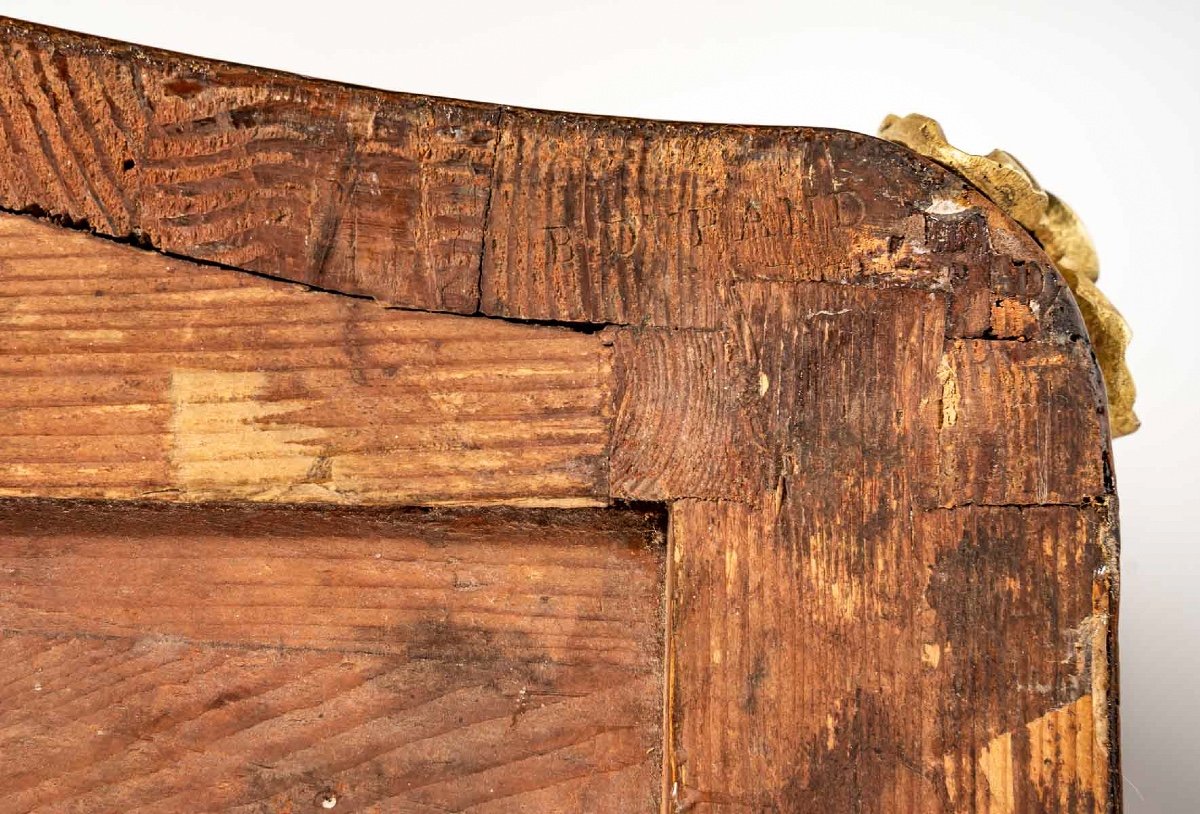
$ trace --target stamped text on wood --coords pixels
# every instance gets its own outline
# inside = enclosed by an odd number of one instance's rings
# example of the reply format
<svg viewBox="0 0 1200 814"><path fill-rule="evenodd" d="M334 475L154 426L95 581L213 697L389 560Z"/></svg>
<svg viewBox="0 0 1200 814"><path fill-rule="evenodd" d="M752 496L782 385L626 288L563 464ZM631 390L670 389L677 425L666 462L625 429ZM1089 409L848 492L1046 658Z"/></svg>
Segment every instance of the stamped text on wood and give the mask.
<svg viewBox="0 0 1200 814"><path fill-rule="evenodd" d="M1116 513L1103 389L1075 302L1037 243L958 177L896 146L840 131L660 123L544 113L359 90L10 24L3 24L6 64L0 86L0 205L14 213L0 221L0 296L4 297L3 391L5 519L28 516L31 497L425 505L510 503L547 507L655 500L668 511L662 806L687 812L1105 812L1119 809L1115 676ZM49 661L24 628L29 613L53 614L57 635L88 634L92 623L62 604L51 570L19 582L0 619L9 646ZM608 791L652 809L659 787L632 757ZM32 220L33 214L143 245L126 248ZM318 292L244 273L250 271L325 289ZM387 768L381 786L411 769ZM81 658L120 661L105 649Z"/></svg>

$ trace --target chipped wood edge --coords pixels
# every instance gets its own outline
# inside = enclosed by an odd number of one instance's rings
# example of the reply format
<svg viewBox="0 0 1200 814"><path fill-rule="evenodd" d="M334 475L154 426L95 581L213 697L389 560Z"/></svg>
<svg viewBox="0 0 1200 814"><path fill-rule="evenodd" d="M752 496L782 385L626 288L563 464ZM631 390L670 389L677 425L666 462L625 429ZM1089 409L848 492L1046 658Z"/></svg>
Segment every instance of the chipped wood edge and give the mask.
<svg viewBox="0 0 1200 814"><path fill-rule="evenodd" d="M1119 758L1119 743L1116 737L1117 688L1115 622L1115 608L1108 622L1103 626L1105 659L1096 676L1098 686L1094 688L1093 711L1097 718L1096 732L1107 732L1108 771L1111 792L1107 804L1108 811L1120 809ZM669 622L666 633L667 661L664 689L664 750L661 809L666 814L687 804L675 797L679 777L676 751L674 710L676 673L672 646L674 625ZM214 63L138 46L130 46L96 38L81 37L6 20L5 25L15 25L42 38L70 37L83 47L127 50L137 59L180 60L201 69ZM951 426L956 422L959 400L958 385L949 369L944 373L938 369L942 390L941 421ZM1117 588L1116 567L1115 520L1111 520L1106 532L1111 543L1112 571L1108 576L1109 600L1114 606ZM1013 240L1020 240L1024 233L1020 226L993 207L987 213L989 222L999 223ZM675 549L668 545L667 585L673 586ZM1105 423L1104 432L1105 448L1095 450L1095 455L1105 459L1107 467L1109 433ZM690 496L678 495L661 500L669 507ZM480 105L483 110L514 111L519 109ZM1111 488L1108 495L1097 497L1109 499L1109 509L1115 510L1115 501ZM614 490L609 499L623 500L629 497ZM1097 387L1101 386L1099 372L1092 357ZM787 132L780 128L764 129L764 133ZM291 79L288 74L274 73L281 80ZM928 162L931 174L940 169ZM670 606L672 593L668 586L667 601ZM672 607L667 607L667 619L671 619ZM1093 638L1101 638L1098 629ZM1101 702L1094 703L1098 694ZM302 82L312 81L296 78Z"/></svg>

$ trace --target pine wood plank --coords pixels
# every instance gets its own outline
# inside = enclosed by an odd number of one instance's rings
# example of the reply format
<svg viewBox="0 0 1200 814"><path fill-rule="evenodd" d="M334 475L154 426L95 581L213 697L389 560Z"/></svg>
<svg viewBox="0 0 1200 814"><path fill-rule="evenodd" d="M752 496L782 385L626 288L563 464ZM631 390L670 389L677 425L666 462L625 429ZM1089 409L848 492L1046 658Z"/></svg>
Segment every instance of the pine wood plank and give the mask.
<svg viewBox="0 0 1200 814"><path fill-rule="evenodd" d="M496 107L347 88L278 73L167 54L151 49L47 30L12 20L0 20L0 150L12 158L0 163L0 206L48 212L117 237L133 236L168 251L429 310L473 313L478 303L479 255L498 115Z"/></svg>
<svg viewBox="0 0 1200 814"><path fill-rule="evenodd" d="M337 811L651 811L657 806L661 692L662 535L656 515L633 512L406 512L284 507L193 507L0 501L0 665L0 811L308 811L335 797Z"/></svg>
<svg viewBox="0 0 1200 814"><path fill-rule="evenodd" d="M0 374L7 384L0 392L0 494L69 497L278 500L368 503L519 503L529 505L593 505L606 502L611 411L611 351L596 337L565 330L385 309L374 303L194 264L68 231L25 217L0 214Z"/></svg>

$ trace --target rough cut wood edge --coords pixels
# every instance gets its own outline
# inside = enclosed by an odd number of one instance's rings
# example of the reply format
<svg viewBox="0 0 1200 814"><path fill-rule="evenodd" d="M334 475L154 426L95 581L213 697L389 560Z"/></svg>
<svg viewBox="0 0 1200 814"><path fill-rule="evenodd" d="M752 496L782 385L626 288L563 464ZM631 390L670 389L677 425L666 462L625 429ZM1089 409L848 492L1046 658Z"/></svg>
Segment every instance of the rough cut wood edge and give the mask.
<svg viewBox="0 0 1200 814"><path fill-rule="evenodd" d="M206 178L157 176L133 198L155 226L86 208L104 196L90 172L50 181L7 163L2 205L80 222L165 249L419 308L481 312L510 318L610 325L618 369L666 372L615 381L618 400L611 497L650 497L670 504L673 570L666 785L677 808L692 811L1115 811L1121 808L1116 710L1116 507L1102 386L1076 307L1049 261L1029 236L955 176L893 145L838 131L670 124L543 113L358 91L8 22L8 46L65 56L54 64L64 82L77 59L103 89L149 71L175 99L165 135L237 141L238 146L290 137L297 100L332 93L334 115L354 107L345 94L401 108L398 119L435 104L480 117L486 199L475 215L455 215L453 251L466 247L478 223L477 286L458 287L466 267L429 240L400 194L366 244L367 266L339 259L362 235L334 233L316 259L300 251L306 229L358 204L321 204L356 185L309 186L308 202L236 240L192 213L153 210L157 197ZM953 625L971 607L1004 615L1017 606L1048 641L1072 644L1072 670L1013 630L988 646L983 629ZM0 102L52 119L53 78L32 82L13 73ZM321 136L317 125L287 154L316 178L328 176L330 145L357 144L356 136ZM7 124L8 147L26 156L65 148L37 127ZM257 83L282 88L292 107L244 110L238 88ZM418 182L440 166L417 120L398 131L417 132ZM378 151L411 173L411 144L389 134ZM751 439L748 462L711 454L714 440ZM732 634L737 664L712 672L713 646ZM954 718L963 686L984 716L969 727ZM200 190L217 210L231 205L222 181ZM936 578L958 602L930 604ZM825 676L805 673L794 659L831 665ZM253 253L269 246L284 262L277 268ZM1012 545L966 530L984 523ZM268 190L274 169L249 175ZM662 404L650 419L640 405L648 397ZM733 751L714 732L739 734ZM709 371L717 359L725 382L713 383Z"/></svg>
<svg viewBox="0 0 1200 814"><path fill-rule="evenodd" d="M0 426L0 495L194 502L232 500L289 503L571 506L606 504L612 416L611 351L599 337L565 329L385 308L373 301L305 290L302 286L171 258L24 217L0 213Z"/></svg>

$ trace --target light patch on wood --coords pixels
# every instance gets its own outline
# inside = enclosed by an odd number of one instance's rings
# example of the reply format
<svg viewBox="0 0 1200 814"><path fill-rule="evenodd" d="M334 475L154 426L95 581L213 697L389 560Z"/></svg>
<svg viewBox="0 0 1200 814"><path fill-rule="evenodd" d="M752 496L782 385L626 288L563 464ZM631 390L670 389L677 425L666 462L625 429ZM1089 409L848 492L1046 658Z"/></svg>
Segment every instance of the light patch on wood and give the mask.
<svg viewBox="0 0 1200 814"><path fill-rule="evenodd" d="M924 208L925 212L932 215L956 215L967 211L968 207L961 202L957 200L949 198L935 198L929 205Z"/></svg>
<svg viewBox="0 0 1200 814"><path fill-rule="evenodd" d="M985 788L977 789L977 794L985 795L980 809L991 814L1015 814L1015 799L1013 778L1012 733L1005 733L994 738L980 752L978 759L978 767L985 781Z"/></svg>
<svg viewBox="0 0 1200 814"><path fill-rule="evenodd" d="M268 500L283 497L292 487L312 481L335 483L334 460L322 454L321 440L327 436L325 429L281 423L278 419L296 405L286 402L261 401L257 398L267 387L267 374L256 371L177 370L172 373L168 392L173 411L170 419L171 461L178 487L195 496ZM325 488L328 499L337 500L336 489Z"/></svg>
<svg viewBox="0 0 1200 814"><path fill-rule="evenodd" d="M1029 775L1043 804L1047 806L1056 801L1062 810L1066 810L1073 790L1091 790L1105 777L1106 757L1099 749L1093 726L1094 718L1093 695L1087 694L1070 704L1053 710L1031 722L1027 726L1030 748Z"/></svg>
<svg viewBox="0 0 1200 814"><path fill-rule="evenodd" d="M928 643L923 646L922 659L924 663L933 668L937 668L941 660L941 646L936 643Z"/></svg>
<svg viewBox="0 0 1200 814"><path fill-rule="evenodd" d="M1034 308L1038 303L1026 303L1014 298L1003 298L992 305L990 321L993 335L1000 338L1021 338L1035 330L1037 325L1037 316Z"/></svg>
<svg viewBox="0 0 1200 814"><path fill-rule="evenodd" d="M956 756L948 754L943 757L943 765L947 795L952 804L957 802L958 796L958 787L956 779L958 772L958 761Z"/></svg>
<svg viewBox="0 0 1200 814"><path fill-rule="evenodd" d="M949 356L944 354L937 370L937 376L942 388L941 407L941 424L942 428L954 426L957 422L960 397L956 372Z"/></svg>
<svg viewBox="0 0 1200 814"><path fill-rule="evenodd" d="M217 499L304 502L578 506L606 504L612 417L612 353L598 337L561 329L383 309L378 305L164 257L28 218L0 213L0 329L4 336L0 375L15 384L0 390L0 495L186 501Z"/></svg>

